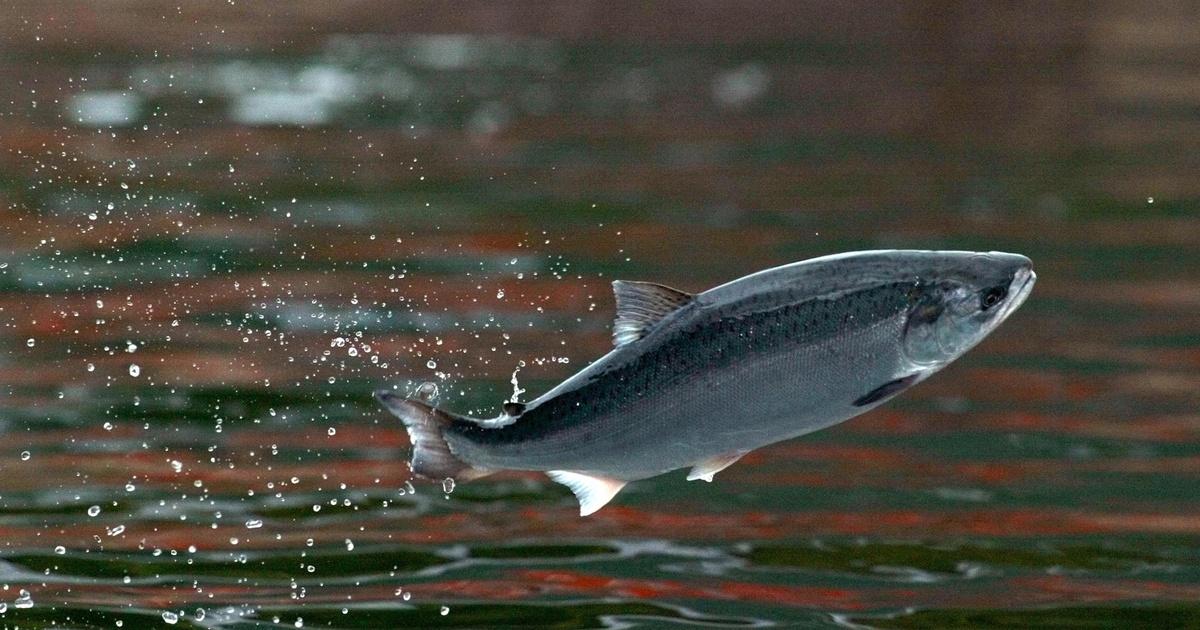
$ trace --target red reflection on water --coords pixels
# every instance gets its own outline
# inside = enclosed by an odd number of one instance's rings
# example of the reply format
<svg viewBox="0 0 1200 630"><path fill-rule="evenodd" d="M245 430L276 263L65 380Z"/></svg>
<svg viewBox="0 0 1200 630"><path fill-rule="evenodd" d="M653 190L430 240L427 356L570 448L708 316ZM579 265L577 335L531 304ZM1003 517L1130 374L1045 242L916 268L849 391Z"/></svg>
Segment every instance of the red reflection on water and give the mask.
<svg viewBox="0 0 1200 630"><path fill-rule="evenodd" d="M656 580L621 578L564 570L523 570L511 572L515 578L540 584L547 593L559 595L588 595L594 597L682 600L696 599L705 600L733 600L803 607L818 607L842 610L861 610L866 607L860 590L809 586L787 586L727 581L695 580Z"/></svg>

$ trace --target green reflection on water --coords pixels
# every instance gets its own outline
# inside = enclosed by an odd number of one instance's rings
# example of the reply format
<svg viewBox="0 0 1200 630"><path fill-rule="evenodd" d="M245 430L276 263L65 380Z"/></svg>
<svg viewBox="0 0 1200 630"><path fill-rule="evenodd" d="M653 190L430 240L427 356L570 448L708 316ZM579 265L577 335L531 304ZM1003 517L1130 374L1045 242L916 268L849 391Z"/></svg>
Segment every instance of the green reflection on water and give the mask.
<svg viewBox="0 0 1200 630"><path fill-rule="evenodd" d="M672 621L698 620L671 607L641 602L607 602L603 603L578 603L565 605L482 604L451 604L446 615L438 605L418 605L408 608L355 609L344 613L339 609L264 609L254 618L269 619L276 615L289 618L302 617L305 626L352 628L450 627L463 628L535 627L544 628L594 628L609 627L604 618L621 617L637 617L648 623L668 624ZM705 615L701 620L711 627L750 627L754 622L737 618Z"/></svg>
<svg viewBox="0 0 1200 630"><path fill-rule="evenodd" d="M1043 550L993 546L965 545L952 547L910 543L873 543L857 545L824 543L818 546L759 546L742 555L756 565L836 571L863 574L875 573L878 567L896 567L913 568L935 573L960 574L965 572L967 563L1003 567L1040 570L1053 566L1070 569L1117 570L1162 560L1151 554L1086 546L1068 546Z"/></svg>
<svg viewBox="0 0 1200 630"><path fill-rule="evenodd" d="M852 618L854 622L877 628L931 628L954 629L999 628L1187 628L1200 627L1200 604L1179 604L1178 605L1069 607L1029 610L926 610L890 619Z"/></svg>

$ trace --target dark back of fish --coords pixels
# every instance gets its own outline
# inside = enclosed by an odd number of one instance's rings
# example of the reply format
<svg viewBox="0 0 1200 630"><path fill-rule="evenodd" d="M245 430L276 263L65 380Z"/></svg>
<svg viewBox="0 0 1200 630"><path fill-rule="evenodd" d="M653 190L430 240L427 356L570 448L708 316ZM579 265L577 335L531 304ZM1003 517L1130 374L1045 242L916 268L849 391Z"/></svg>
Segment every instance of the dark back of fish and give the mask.
<svg viewBox="0 0 1200 630"><path fill-rule="evenodd" d="M447 436L454 450L479 466L512 469L589 471L623 479L642 478L694 464L717 449L746 450L827 427L865 410L852 404L874 388L895 378L902 364L900 345L913 282L892 282L834 295L790 296L793 302L780 304L780 295L755 295L710 307L700 301L686 307L654 334L634 344L637 351L617 351L602 360L588 377L525 411L519 421L502 429L490 429L464 422L452 427ZM615 460L623 461L621 470L611 469Z"/></svg>

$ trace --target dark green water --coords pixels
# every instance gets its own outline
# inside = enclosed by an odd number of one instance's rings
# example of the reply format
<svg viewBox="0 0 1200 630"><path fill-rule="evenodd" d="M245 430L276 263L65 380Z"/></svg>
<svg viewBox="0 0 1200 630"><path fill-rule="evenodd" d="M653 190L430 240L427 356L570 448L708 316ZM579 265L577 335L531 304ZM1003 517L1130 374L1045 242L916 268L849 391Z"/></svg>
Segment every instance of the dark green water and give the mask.
<svg viewBox="0 0 1200 630"><path fill-rule="evenodd" d="M1185 10L1148 15L1101 2L1082 10L894 4L854 9L776 3L611 8L591 2L536 11L523 4L405 5L86 4L13 2L0 26L0 476L0 619L5 627L882 627L1200 627L1200 184L1194 147L1199 110L1186 38L1196 19ZM437 381L447 407L492 416L518 380L528 400L608 349L612 279L646 279L697 291L762 268L833 252L883 247L1007 250L1031 256L1040 278L1032 297L1000 330L955 365L879 410L818 434L753 453L708 484L685 482L683 472L633 484L600 513L581 520L571 493L539 475L502 475L454 488L408 480L406 435L369 396L379 386Z"/></svg>

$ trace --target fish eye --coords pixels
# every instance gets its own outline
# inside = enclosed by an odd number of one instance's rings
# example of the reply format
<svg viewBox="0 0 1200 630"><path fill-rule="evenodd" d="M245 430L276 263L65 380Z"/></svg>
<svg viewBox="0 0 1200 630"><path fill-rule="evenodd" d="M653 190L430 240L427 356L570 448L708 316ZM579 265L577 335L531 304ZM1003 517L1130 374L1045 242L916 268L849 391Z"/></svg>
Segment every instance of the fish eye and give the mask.
<svg viewBox="0 0 1200 630"><path fill-rule="evenodd" d="M981 299L981 306L983 310L989 309L1000 303L1007 295L1007 286L997 286L989 289L984 292Z"/></svg>

